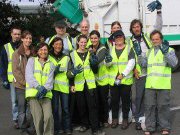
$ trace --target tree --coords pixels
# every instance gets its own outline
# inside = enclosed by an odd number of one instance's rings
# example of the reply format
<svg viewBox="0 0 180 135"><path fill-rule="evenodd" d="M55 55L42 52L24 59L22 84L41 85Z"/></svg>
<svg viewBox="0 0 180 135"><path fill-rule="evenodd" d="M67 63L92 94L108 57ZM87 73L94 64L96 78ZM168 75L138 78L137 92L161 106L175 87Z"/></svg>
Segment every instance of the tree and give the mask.
<svg viewBox="0 0 180 135"><path fill-rule="evenodd" d="M9 35L10 27L11 29L12 25L19 24L21 22L20 17L20 11L18 7L16 6L11 5L11 3L6 3L6 0L2 0L4 1L0 2L0 37L1 45L5 43L10 38Z"/></svg>

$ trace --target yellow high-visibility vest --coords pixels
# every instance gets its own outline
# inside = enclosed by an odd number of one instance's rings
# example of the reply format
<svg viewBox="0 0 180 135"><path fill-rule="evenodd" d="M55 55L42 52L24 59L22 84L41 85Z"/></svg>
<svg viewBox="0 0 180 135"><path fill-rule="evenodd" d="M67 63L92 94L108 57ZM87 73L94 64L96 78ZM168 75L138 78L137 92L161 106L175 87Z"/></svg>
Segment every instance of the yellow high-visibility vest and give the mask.
<svg viewBox="0 0 180 135"><path fill-rule="evenodd" d="M117 57L115 49L115 46L113 46L111 51L111 55L113 59L112 62L112 66L110 66L108 70L109 70L109 83L111 86L115 86L114 85L116 79L116 75L117 77L118 73L121 74L125 69L128 63L128 56L130 52L131 48L132 47L128 44L126 44L124 49L122 53L119 58ZM133 84L133 71L131 71L128 75L121 80L121 84L129 85Z"/></svg>
<svg viewBox="0 0 180 135"><path fill-rule="evenodd" d="M83 66L84 70L80 73L76 75L74 80L75 84L75 90L78 91L83 91L84 89L84 83L86 82L89 90L90 89L96 88L95 80L95 76L91 68L90 67L90 63L89 61L90 55L89 51L84 62L81 59L78 54L76 50L71 53L70 54L72 61L74 65L74 67L78 66L80 64Z"/></svg>
<svg viewBox="0 0 180 135"><path fill-rule="evenodd" d="M153 48L149 50L147 54L147 74L146 83L145 87L147 88L154 89L171 89L171 67L168 67L166 62L165 61L164 55L162 54L161 50L158 50L157 54L155 56L154 48ZM173 50L172 48L169 48L169 52Z"/></svg>
<svg viewBox="0 0 180 135"><path fill-rule="evenodd" d="M108 70L104 59L101 63L100 62L98 66L98 70L97 74L95 74L96 81L99 86L103 86L108 85L109 79L108 74ZM105 46L102 46L97 50L96 54L98 54L102 49L107 48Z"/></svg>
<svg viewBox="0 0 180 135"><path fill-rule="evenodd" d="M54 86L53 90L60 91L60 92L68 94L69 92L69 78L68 80L66 73L67 75L68 68L68 64L70 60L71 59L67 56L64 56L61 60L57 61L51 56L49 56L50 61L52 61L55 66L60 65L60 71L65 71L61 73L60 73L55 76Z"/></svg>
<svg viewBox="0 0 180 135"><path fill-rule="evenodd" d="M7 72L8 80L9 82L13 82L14 77L12 71L12 56L14 52L14 51L11 44L9 43L8 43L4 45L7 55L8 59L8 68Z"/></svg>
<svg viewBox="0 0 180 135"><path fill-rule="evenodd" d="M45 64L43 68L42 68L41 64L38 59L38 57L34 57L34 77L37 81L40 84L38 85L44 86L46 83L48 79L48 76L50 72L50 68L52 64L52 63L49 59ZM30 87L30 86L26 81L26 89L25 96L26 98L31 97L36 97L36 95L38 92L39 91L35 88ZM51 90L48 90L47 95L46 93L45 97L52 98L52 94Z"/></svg>

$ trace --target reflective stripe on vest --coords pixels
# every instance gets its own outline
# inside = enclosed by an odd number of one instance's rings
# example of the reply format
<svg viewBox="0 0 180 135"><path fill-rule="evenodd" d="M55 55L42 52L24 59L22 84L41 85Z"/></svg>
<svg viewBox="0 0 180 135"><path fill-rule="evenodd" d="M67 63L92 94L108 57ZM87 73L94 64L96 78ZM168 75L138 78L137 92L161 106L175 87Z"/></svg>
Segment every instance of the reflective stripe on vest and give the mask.
<svg viewBox="0 0 180 135"><path fill-rule="evenodd" d="M143 35L143 36L145 40L144 43L145 41L150 49L152 46L151 41L149 36L151 36L147 33L146 33L144 34ZM138 63L138 58L136 53L135 50L134 51L135 55L136 63L136 69L138 70L140 77L142 73L142 70L139 64ZM133 48L134 50L134 48L133 42L131 38L130 40L129 38L130 44Z"/></svg>
<svg viewBox="0 0 180 135"><path fill-rule="evenodd" d="M98 68L98 72L99 73L95 74L96 81L99 86L103 86L108 85L109 80L108 76L108 72L107 67L104 59L100 64L99 62ZM96 55L98 55L98 54L102 49L106 49L106 47L104 46L102 46L97 50Z"/></svg>
<svg viewBox="0 0 180 135"><path fill-rule="evenodd" d="M14 77L12 71L12 56L14 52L14 51L11 44L9 43L4 45L7 55L8 59L8 67L7 72L8 80L9 82L13 82Z"/></svg>
<svg viewBox="0 0 180 135"><path fill-rule="evenodd" d="M165 60L164 56L160 50L159 49L157 53L155 56L154 48L153 48L148 51L147 56L148 63L147 70L146 87L146 88L155 89L171 89L171 68L167 66L167 64ZM173 49L171 48L168 50L170 51Z"/></svg>
<svg viewBox="0 0 180 135"><path fill-rule="evenodd" d="M84 62L81 59L78 54L76 50L74 51L70 54L72 61L74 65L74 67L78 66L80 63L84 68L83 72L80 73L76 75L74 80L75 86L75 90L78 91L83 91L84 89L84 84L86 80L86 82L89 90L90 89L96 88L95 79L94 73L93 73L91 68L90 67L89 59L90 55L89 51Z"/></svg>
<svg viewBox="0 0 180 135"><path fill-rule="evenodd" d="M109 67L109 84L112 86L114 86L114 84L116 77L118 73L121 74L125 69L127 65L128 61L128 56L130 52L131 48L132 47L128 44L126 44L125 48L119 58L117 57L115 49L115 46L113 46L111 51L111 55L113 58L112 62L113 62L112 66ZM133 83L133 72L131 71L128 75L121 80L121 84L130 85Z"/></svg>
<svg viewBox="0 0 180 135"><path fill-rule="evenodd" d="M39 85L44 86L46 83L48 79L48 76L50 72L50 67L51 67L53 63L52 64L49 60L45 63L43 69L41 65L41 64L38 59L38 57L34 57L33 60L34 58L34 77L38 83ZM25 92L26 98L31 97L36 97L36 95L38 91L37 89L30 87L28 83L26 83L26 94ZM52 98L52 94L51 90L48 90L47 95L46 93L45 97Z"/></svg>
<svg viewBox="0 0 180 135"><path fill-rule="evenodd" d="M60 65L60 71L65 71L61 73L60 73L55 76L54 89L52 90L60 91L60 92L68 94L69 92L69 79L67 78L68 64L70 60L71 59L67 56L64 56L58 63L57 65Z"/></svg>

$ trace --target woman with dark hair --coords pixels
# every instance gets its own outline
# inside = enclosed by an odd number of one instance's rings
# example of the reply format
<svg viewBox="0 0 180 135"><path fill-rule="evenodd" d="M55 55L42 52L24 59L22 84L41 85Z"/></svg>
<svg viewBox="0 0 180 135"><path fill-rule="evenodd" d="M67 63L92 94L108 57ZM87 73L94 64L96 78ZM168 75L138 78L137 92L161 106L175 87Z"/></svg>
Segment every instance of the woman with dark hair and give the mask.
<svg viewBox="0 0 180 135"><path fill-rule="evenodd" d="M26 130L30 130L31 129L26 129L28 125L27 124L31 121L26 119L29 118L26 114L27 108L27 102L25 99L25 87L26 83L25 76L25 68L28 60L32 55L33 57L33 49L31 43L32 45L32 34L28 31L23 31L21 38L21 40L20 47L13 53L12 60L12 70L14 78L13 83L13 84L15 87L16 96L18 107L18 124L21 130L25 132L29 132Z"/></svg>
<svg viewBox="0 0 180 135"><path fill-rule="evenodd" d="M114 41L112 34L118 30L122 30L122 29L121 25L119 21L114 21L113 23L112 21L111 28L111 36L107 39L106 48L109 49L110 48L115 44Z"/></svg>
<svg viewBox="0 0 180 135"><path fill-rule="evenodd" d="M81 127L80 128L80 132L84 132L88 129L89 125L89 120L91 125L92 133L94 135L104 135L105 133L99 130L99 126L98 115L97 107L95 98L95 94L94 92L96 88L95 77L93 72L90 66L96 63L96 60L93 58L92 57L86 48L87 42L87 37L83 35L80 35L77 40L77 50L75 50L70 54L72 61L72 67L73 67L71 71L72 76L74 79L73 83L71 87L71 91L77 98L77 110L80 116ZM88 120L88 116L89 114L89 118Z"/></svg>
<svg viewBox="0 0 180 135"><path fill-rule="evenodd" d="M26 97L29 101L30 105L30 110L33 117L33 119L37 135L54 135L54 122L52 112L52 108L51 104L52 94L51 90L53 89L54 75L54 66L52 62L48 59L48 54L49 50L48 49L48 45L45 43L39 43L37 47L37 57L33 57L28 60L25 73L26 83Z"/></svg>
<svg viewBox="0 0 180 135"><path fill-rule="evenodd" d="M121 30L117 30L113 35L115 43L115 46L112 47L110 51L110 53L112 57L112 62L108 69L109 73L109 81L111 92L111 97L112 117L112 123L111 127L115 129L118 125L118 117L120 105L120 99L121 97L122 105L122 109L123 119L121 128L123 129L127 129L128 127L128 117L130 109L131 98L131 86L133 83L133 70L135 63L135 55L130 45L125 42L125 37L124 33Z"/></svg>
<svg viewBox="0 0 180 135"><path fill-rule="evenodd" d="M63 40L59 37L55 37L50 44L50 54L49 58L53 63L56 66L55 71L54 77L55 79L54 85L52 93L53 93L52 104L54 120L54 127L55 135L60 133L65 132L70 135L72 131L71 130L70 116L69 109L69 79L67 78L68 64L70 60L70 58L63 53ZM62 108L62 114L61 116L59 112L60 108L60 105Z"/></svg>
<svg viewBox="0 0 180 135"><path fill-rule="evenodd" d="M89 49L91 53L91 55L95 55L96 56L98 60L96 65L95 66L96 73L95 74L97 87L97 91L99 104L98 103L99 115L99 119L101 123L102 123L104 127L108 127L109 126L108 121L108 115L109 111L108 100L109 87L108 82L108 71L106 65L105 60L108 61L106 60L112 61L112 57L111 57L108 55L107 57L107 50L105 46L100 43L100 34L98 31L94 30L90 32L90 39L92 44ZM109 57L109 59L107 58Z"/></svg>

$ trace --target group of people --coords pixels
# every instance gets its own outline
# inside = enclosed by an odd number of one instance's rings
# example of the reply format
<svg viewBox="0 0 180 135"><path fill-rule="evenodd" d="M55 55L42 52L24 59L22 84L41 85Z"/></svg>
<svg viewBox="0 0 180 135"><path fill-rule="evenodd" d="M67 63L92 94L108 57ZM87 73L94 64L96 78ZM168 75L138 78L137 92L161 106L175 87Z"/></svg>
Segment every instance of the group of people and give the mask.
<svg viewBox="0 0 180 135"><path fill-rule="evenodd" d="M160 30L162 26L161 3L158 1L154 1L155 6L149 5L149 9L153 11L157 8L157 18L155 30L151 34L143 33L143 26L140 20L135 19L131 22L130 29L132 36L128 39L124 34L120 22L116 21L111 24L111 35L104 46L100 41L101 37L100 34L96 29L89 33L90 23L84 18L80 24L81 34L74 38L70 37L66 32L67 24L63 21L56 22L54 26L57 34L49 38L44 42L40 42L36 47L32 46L32 34L26 30L21 33L20 27L12 27L11 32L12 40L3 46L1 53L1 75L3 82L3 86L11 89L12 111L14 124L15 128L20 128L23 133L31 134L29 128L35 129L37 135L57 135L63 133L70 135L75 124L80 125L79 132L84 132L90 128L93 135L106 135L102 129L107 127L116 128L119 123L118 119L120 109L122 112L122 120L121 129L126 130L129 125L128 119L132 104L131 98L132 94L131 88L134 83L136 87L135 109L133 114L135 119L135 126L136 130L142 130L141 126L140 119L145 116L145 124L146 128L144 132L145 135L151 135L156 129L156 125L160 126L162 135L168 135L171 129L170 120L170 100L171 78L171 69L176 67L178 61L174 51L169 45L167 41L163 40L163 36ZM112 113L112 122L108 123L110 109Z"/></svg>

